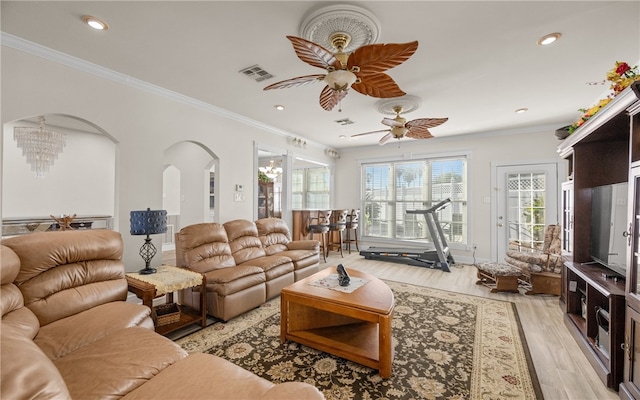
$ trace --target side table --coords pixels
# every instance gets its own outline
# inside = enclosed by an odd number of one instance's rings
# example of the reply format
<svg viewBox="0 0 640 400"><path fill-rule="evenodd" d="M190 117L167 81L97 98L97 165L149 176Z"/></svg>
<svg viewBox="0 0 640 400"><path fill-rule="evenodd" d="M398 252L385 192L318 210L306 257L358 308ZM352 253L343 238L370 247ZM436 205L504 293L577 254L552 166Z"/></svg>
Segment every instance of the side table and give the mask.
<svg viewBox="0 0 640 400"><path fill-rule="evenodd" d="M148 275L142 275L138 273L127 273L126 278L128 285L128 290L133 293L142 300L143 305L147 306L153 310L153 299L166 294L167 304L173 303L173 292L192 287L200 286L200 310L196 310L190 307L180 305L180 319L176 322L161 326L156 326L156 332L165 335L191 324L199 324L202 328L206 327L207 320L206 315L206 300L204 289L206 285L206 276L187 269L173 266L160 266L157 273Z"/></svg>

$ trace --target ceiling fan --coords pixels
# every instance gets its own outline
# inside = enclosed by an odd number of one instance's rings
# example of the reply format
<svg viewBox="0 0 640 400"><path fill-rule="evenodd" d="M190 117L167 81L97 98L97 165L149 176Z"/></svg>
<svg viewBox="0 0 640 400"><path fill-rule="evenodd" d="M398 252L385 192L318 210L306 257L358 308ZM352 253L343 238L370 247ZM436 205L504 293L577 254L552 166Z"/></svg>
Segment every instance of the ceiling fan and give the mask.
<svg viewBox="0 0 640 400"><path fill-rule="evenodd" d="M405 118L400 115L403 109L401 106L395 106L391 109L396 113L396 118L384 118L381 122L391 128L352 135L351 137L357 137L376 133L387 132L379 141L379 145L383 145L393 138L400 139L406 136L415 139L428 139L434 137L428 129L441 125L449 119L447 118L421 118L413 120L407 122Z"/></svg>
<svg viewBox="0 0 640 400"><path fill-rule="evenodd" d="M266 90L296 87L302 86L320 81L327 83L320 95L320 104L323 109L330 111L347 95L350 87L362 94L379 98L399 97L405 94L391 77L383 72L402 63L411 57L417 49L418 45L417 41L401 44L372 44L363 46L350 53L343 52L351 40L347 33L339 32L331 34L330 41L336 52L330 51L320 45L302 38L291 36L286 37L292 42L294 50L301 60L312 66L326 69L326 74L316 74L297 77L274 83L264 88Z"/></svg>

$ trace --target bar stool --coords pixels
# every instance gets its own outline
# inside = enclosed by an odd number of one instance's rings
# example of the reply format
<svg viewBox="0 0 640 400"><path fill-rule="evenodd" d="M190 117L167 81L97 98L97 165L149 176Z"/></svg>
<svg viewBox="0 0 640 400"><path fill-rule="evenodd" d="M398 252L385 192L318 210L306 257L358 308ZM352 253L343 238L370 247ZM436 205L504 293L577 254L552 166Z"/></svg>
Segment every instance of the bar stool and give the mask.
<svg viewBox="0 0 640 400"><path fill-rule="evenodd" d="M347 224L347 217L350 211L351 210L345 209L339 210L333 210L331 218L331 222L329 228L329 234L330 242L328 246L327 253L328 254L331 247L335 244L337 244L339 250L342 258L344 258L342 246L343 238L343 232L345 231ZM337 232L338 237L338 241L336 243L333 239L334 232Z"/></svg>
<svg viewBox="0 0 640 400"><path fill-rule="evenodd" d="M328 240L325 240L325 235L329 232L331 220L330 220L332 212L331 210L317 210L315 218L310 215L307 228L307 231L312 239L314 234L321 234L321 249L324 261L326 263L326 250L328 247Z"/></svg>
<svg viewBox="0 0 640 400"><path fill-rule="evenodd" d="M357 234L360 211L360 209L352 209L350 214L347 216L346 229L346 237L343 243L347 246L349 254L351 253L351 243L355 242L356 249L359 251L358 240ZM351 232L353 229L353 238L351 238Z"/></svg>

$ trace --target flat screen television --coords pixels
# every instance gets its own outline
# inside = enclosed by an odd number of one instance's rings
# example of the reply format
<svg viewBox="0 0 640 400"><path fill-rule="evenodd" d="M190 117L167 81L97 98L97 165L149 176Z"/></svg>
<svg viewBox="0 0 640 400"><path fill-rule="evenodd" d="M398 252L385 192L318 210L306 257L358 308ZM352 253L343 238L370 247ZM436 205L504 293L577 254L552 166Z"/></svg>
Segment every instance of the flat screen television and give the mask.
<svg viewBox="0 0 640 400"><path fill-rule="evenodd" d="M591 238L591 259L624 278L626 274L626 263L627 239L625 235L628 226L627 215L627 205L628 183L622 183L593 187L592 193Z"/></svg>

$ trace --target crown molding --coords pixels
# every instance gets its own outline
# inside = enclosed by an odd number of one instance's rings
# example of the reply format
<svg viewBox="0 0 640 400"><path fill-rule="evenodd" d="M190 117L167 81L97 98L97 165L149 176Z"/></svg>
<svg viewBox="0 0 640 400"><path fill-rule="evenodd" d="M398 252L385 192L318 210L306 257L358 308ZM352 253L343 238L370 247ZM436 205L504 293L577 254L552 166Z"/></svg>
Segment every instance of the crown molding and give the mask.
<svg viewBox="0 0 640 400"><path fill-rule="evenodd" d="M77 70L139 90L169 99L176 102L213 114L280 136L286 137L299 136L291 132L277 128L197 99L184 95L107 68L87 61L4 32L0 32L0 44L20 51L40 57L49 61L55 62ZM326 146L305 138L308 145L319 148L325 148Z"/></svg>

